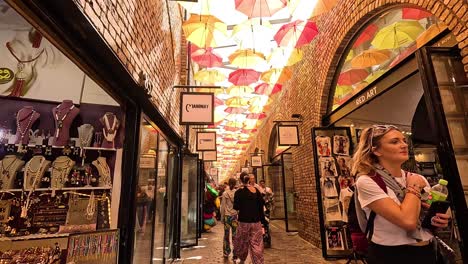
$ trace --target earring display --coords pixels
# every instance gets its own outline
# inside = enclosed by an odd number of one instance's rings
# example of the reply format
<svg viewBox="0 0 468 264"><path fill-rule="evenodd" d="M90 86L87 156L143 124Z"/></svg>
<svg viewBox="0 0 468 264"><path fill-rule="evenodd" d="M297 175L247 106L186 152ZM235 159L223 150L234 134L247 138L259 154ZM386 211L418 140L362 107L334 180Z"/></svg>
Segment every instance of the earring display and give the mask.
<svg viewBox="0 0 468 264"><path fill-rule="evenodd" d="M18 171L24 166L25 162L19 159L18 159L16 155L6 155L0 162L0 189L4 190L11 189L14 187L14 182Z"/></svg>
<svg viewBox="0 0 468 264"><path fill-rule="evenodd" d="M68 247L69 249L67 255L66 263L89 263L112 264L116 264L117 260L119 243L119 238L118 231L114 230L111 230L106 232L98 232L87 234L76 234L69 237ZM83 249L83 245L87 245L86 250Z"/></svg>

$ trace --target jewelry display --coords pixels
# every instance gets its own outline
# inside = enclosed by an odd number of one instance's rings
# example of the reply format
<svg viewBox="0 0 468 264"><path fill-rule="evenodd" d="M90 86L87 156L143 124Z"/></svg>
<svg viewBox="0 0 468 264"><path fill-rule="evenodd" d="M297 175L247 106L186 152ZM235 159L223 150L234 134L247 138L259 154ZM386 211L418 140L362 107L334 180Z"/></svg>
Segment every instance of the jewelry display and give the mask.
<svg viewBox="0 0 468 264"><path fill-rule="evenodd" d="M79 146L83 148L84 147L90 147L91 145L91 141L93 137L94 131L94 127L90 124L84 124L79 127L78 128L78 132L80 145Z"/></svg>
<svg viewBox="0 0 468 264"><path fill-rule="evenodd" d="M111 175L110 167L109 166L106 161L106 157L99 157L94 161L91 163L98 169L99 177L100 177L99 182L99 186L102 187L107 187L112 186Z"/></svg>
<svg viewBox="0 0 468 264"><path fill-rule="evenodd" d="M69 144L69 135L70 131L69 131L73 121L80 111L74 104L72 100L63 100L62 103L52 109L52 111L55 123L54 145L59 146L63 146Z"/></svg>
<svg viewBox="0 0 468 264"><path fill-rule="evenodd" d="M31 188L28 193L27 197L24 203L21 208L21 213L20 217L23 218L27 218L29 208L30 208L32 204L31 199L31 194L33 193L38 181L40 180L40 175L42 175L44 170L43 169L49 161L48 161L43 157L41 156L36 156L28 162L27 167L25 171L25 179L26 179L25 183L26 185L29 181L31 184ZM31 171L31 168L30 168L34 158L36 158L37 157L41 160L41 161L38 168L37 168L36 172ZM33 177L34 179L31 183L29 174L30 172L34 174Z"/></svg>
<svg viewBox="0 0 468 264"><path fill-rule="evenodd" d="M86 208L86 219L91 220L93 217L95 213L96 209L96 203L94 193L92 190L89 200L88 204Z"/></svg>
<svg viewBox="0 0 468 264"><path fill-rule="evenodd" d="M50 162L45 159L45 157L41 156L35 156L26 164L25 168L24 177L24 181L23 185L24 189L34 189L39 187L42 177L45 172L49 166Z"/></svg>
<svg viewBox="0 0 468 264"><path fill-rule="evenodd" d="M111 230L113 231L103 231L94 233L70 235L68 243L69 249L67 255L66 263L84 263L91 259L104 264L117 263L118 250L119 244L119 236L118 231ZM83 245L87 245L84 250Z"/></svg>
<svg viewBox="0 0 468 264"><path fill-rule="evenodd" d="M71 105L71 107L66 108L66 109L63 114L61 109L62 105L63 104L61 104L56 107L55 115L54 113L55 120L57 123L56 131L55 136L57 138L59 137L61 129L63 128L63 122L70 112L71 111L75 108L75 105Z"/></svg>
<svg viewBox="0 0 468 264"><path fill-rule="evenodd" d="M103 142L102 143L102 147L106 147L115 148L115 138L117 134L119 126L119 121L114 113L108 112L100 119L103 125L103 129L102 130L105 141Z"/></svg>
<svg viewBox="0 0 468 264"><path fill-rule="evenodd" d="M28 144L30 136L29 137L29 132L32 125L40 116L38 112L34 110L32 106L25 106L17 112L16 117L16 124L17 128L16 139L15 143L18 144Z"/></svg>
<svg viewBox="0 0 468 264"><path fill-rule="evenodd" d="M95 138L93 146L96 147L101 147L103 135L102 132L96 132L94 136L95 136Z"/></svg>
<svg viewBox="0 0 468 264"><path fill-rule="evenodd" d="M19 159L14 155L6 155L0 162L0 189L6 190L7 189L12 189L13 187L17 172L23 167L24 163L25 162Z"/></svg>
<svg viewBox="0 0 468 264"><path fill-rule="evenodd" d="M75 164L75 161L72 160L68 157L64 156L60 156L52 163L51 182L51 188L54 189L60 189L66 186L65 185L65 184L68 180L68 176L71 170Z"/></svg>

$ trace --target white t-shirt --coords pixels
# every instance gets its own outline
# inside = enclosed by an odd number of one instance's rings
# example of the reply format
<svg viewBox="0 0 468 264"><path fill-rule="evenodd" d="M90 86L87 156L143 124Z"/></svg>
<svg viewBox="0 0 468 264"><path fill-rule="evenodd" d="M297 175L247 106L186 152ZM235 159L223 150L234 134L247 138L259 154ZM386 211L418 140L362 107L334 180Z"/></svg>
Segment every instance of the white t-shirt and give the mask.
<svg viewBox="0 0 468 264"><path fill-rule="evenodd" d="M407 235L407 231L400 227L390 222L381 216L377 214L374 223L374 232L372 238L372 242L381 245L391 246L413 244L418 242ZM371 210L366 206L375 201L388 197L392 199L399 205L401 204L394 192L389 188L387 187L387 195L377 184L377 183L368 176L364 175L357 178L356 184L358 191L358 199L368 219ZM424 229L422 231L422 241L429 241L433 236L428 230ZM402 177L398 177L394 178L403 186L406 186L406 175L402 169ZM416 174L424 179L427 186L431 186L423 176Z"/></svg>

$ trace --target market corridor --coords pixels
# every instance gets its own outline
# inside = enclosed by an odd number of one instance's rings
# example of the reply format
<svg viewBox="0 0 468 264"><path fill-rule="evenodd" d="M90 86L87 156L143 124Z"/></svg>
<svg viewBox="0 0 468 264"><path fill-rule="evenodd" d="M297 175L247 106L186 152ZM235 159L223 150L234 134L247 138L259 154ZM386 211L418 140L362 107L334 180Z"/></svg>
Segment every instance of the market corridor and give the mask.
<svg viewBox="0 0 468 264"><path fill-rule="evenodd" d="M286 263L291 264L295 264L312 263L316 264L329 263L344 263L347 262L343 260L337 261L327 261L322 258L322 253L320 249L315 247L301 238L296 234L292 233L288 234L278 227L282 222L274 220L271 226L272 242L272 247L264 250L265 263L274 264ZM210 232L202 234L202 237L199 241L199 246L192 248L186 248L181 251L181 259L175 261L172 263L208 263L212 264L217 263L233 263L231 256L228 260L223 258L222 253L222 246L223 226L218 223ZM247 259L246 264L251 263L250 256Z"/></svg>

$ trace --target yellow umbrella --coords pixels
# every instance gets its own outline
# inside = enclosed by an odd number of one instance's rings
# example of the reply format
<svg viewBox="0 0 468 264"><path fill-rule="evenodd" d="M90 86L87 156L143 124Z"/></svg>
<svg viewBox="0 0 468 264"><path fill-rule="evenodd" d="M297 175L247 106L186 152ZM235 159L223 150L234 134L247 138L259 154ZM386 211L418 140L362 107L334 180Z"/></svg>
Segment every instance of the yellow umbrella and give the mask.
<svg viewBox="0 0 468 264"><path fill-rule="evenodd" d="M243 123L244 122L234 121L231 121L227 122L225 126L229 127L238 128L242 128L244 126Z"/></svg>
<svg viewBox="0 0 468 264"><path fill-rule="evenodd" d="M273 50L273 51L268 57L268 63L274 67L277 68L281 68L287 66L291 66L295 64L303 59L303 54L302 50L296 48L284 47L278 47Z"/></svg>
<svg viewBox="0 0 468 264"><path fill-rule="evenodd" d="M289 68L285 67L286 68L274 68L269 70L262 73L260 79L267 83L273 84L277 83L282 84L289 80L292 76L292 72Z"/></svg>
<svg viewBox="0 0 468 264"><path fill-rule="evenodd" d="M270 98L267 96L260 95L252 98L248 101L248 104L252 106L256 105L263 106L271 104L272 102L271 98Z"/></svg>
<svg viewBox="0 0 468 264"><path fill-rule="evenodd" d="M207 84L212 84L217 82L221 82L225 80L227 78L226 77L223 73L219 72L221 71L204 69L194 74L194 79L202 83ZM222 90L220 89L219 89L217 90Z"/></svg>
<svg viewBox="0 0 468 264"><path fill-rule="evenodd" d="M240 45L241 49L245 49L249 48L252 49L261 50L266 47L269 47L274 33L273 28L269 21L265 20L261 20L261 18L251 18L233 27L233 30L231 36L234 41Z"/></svg>
<svg viewBox="0 0 468 264"><path fill-rule="evenodd" d="M218 46L222 41L226 39L227 29L227 25L215 17L208 15L198 15L192 14L188 20L184 22L182 26L185 35L188 40L199 47L211 47Z"/></svg>
<svg viewBox="0 0 468 264"><path fill-rule="evenodd" d="M416 44L418 48L422 47L423 46L447 28L447 27L443 22L439 22L439 23L431 25L428 29L421 34L419 36L416 40Z"/></svg>
<svg viewBox="0 0 468 264"><path fill-rule="evenodd" d="M394 23L379 30L370 44L379 49L395 49L403 46L407 46L414 42L417 38L424 30L424 29L418 21L400 21Z"/></svg>
<svg viewBox="0 0 468 264"><path fill-rule="evenodd" d="M268 105L263 106L261 105L253 105L249 107L248 111L252 113L259 113L257 114L264 112L268 112L270 110L270 106Z"/></svg>
<svg viewBox="0 0 468 264"><path fill-rule="evenodd" d="M243 68L252 68L258 65L258 64L265 63L265 57L263 53L254 51L253 49L245 49L243 50L238 50L236 51L228 57L231 64L238 67Z"/></svg>
<svg viewBox="0 0 468 264"><path fill-rule="evenodd" d="M351 49L348 53L347 58L346 56L345 62L349 61L350 60L354 57L354 51L352 50Z"/></svg>
<svg viewBox="0 0 468 264"><path fill-rule="evenodd" d="M374 72L369 75L364 81L364 82L368 83L372 83L374 81L386 72L388 70L378 70Z"/></svg>
<svg viewBox="0 0 468 264"><path fill-rule="evenodd" d="M225 110L220 110L222 111L215 110L214 113L214 122L217 123L225 119L225 117L229 114L223 111Z"/></svg>
<svg viewBox="0 0 468 264"><path fill-rule="evenodd" d="M358 55L351 60L351 66L355 68L363 68L381 64L389 59L392 53L390 50L376 50L372 49L374 50L367 50Z"/></svg>
<svg viewBox="0 0 468 264"><path fill-rule="evenodd" d="M244 122L246 119L246 115L244 114L230 114L225 117L226 120L231 121Z"/></svg>
<svg viewBox="0 0 468 264"><path fill-rule="evenodd" d="M334 96L335 97L341 98L349 94L353 91L353 87L348 85L337 85L335 89Z"/></svg>
<svg viewBox="0 0 468 264"><path fill-rule="evenodd" d="M245 120L243 124L244 124L244 129L245 129L249 130L254 129L260 124L261 124L261 121L260 121L256 119L248 119L246 120Z"/></svg>
<svg viewBox="0 0 468 264"><path fill-rule="evenodd" d="M248 104L248 100L244 98L240 97L233 97L226 100L225 105L229 107L238 107L247 106Z"/></svg>
<svg viewBox="0 0 468 264"><path fill-rule="evenodd" d="M232 86L227 89L227 93L232 96L242 96L253 93L254 89L252 87L248 86Z"/></svg>

